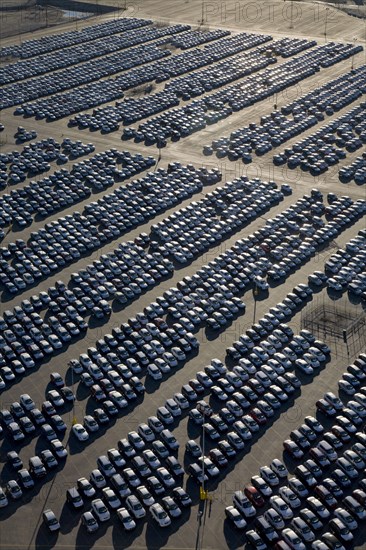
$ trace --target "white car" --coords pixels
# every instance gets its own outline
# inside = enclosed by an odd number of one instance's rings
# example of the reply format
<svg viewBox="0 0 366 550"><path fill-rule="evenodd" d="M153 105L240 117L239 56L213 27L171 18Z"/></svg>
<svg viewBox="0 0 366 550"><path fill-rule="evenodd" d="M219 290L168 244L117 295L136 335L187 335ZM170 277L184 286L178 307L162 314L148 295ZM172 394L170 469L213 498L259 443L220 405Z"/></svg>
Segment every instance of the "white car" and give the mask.
<svg viewBox="0 0 366 550"><path fill-rule="evenodd" d="M155 470L161 466L161 462L152 450L147 449L142 452L143 457L146 462L151 469Z"/></svg>
<svg viewBox="0 0 366 550"><path fill-rule="evenodd" d="M99 498L92 500L91 505L92 511L99 521L104 522L109 520L110 518L110 513L107 508L103 501Z"/></svg>
<svg viewBox="0 0 366 550"><path fill-rule="evenodd" d="M170 525L171 524L171 520L169 516L163 508L160 503L154 503L149 509L151 515L161 528L162 527L166 527Z"/></svg>
<svg viewBox="0 0 366 550"><path fill-rule="evenodd" d="M162 374L161 370L153 363L151 364L149 364L147 370L148 374L155 380L161 380L163 375Z"/></svg>
<svg viewBox="0 0 366 550"><path fill-rule="evenodd" d="M129 495L126 499L125 503L126 507L129 511L134 517L136 519L138 519L146 516L146 512L144 508L138 498L134 495Z"/></svg>
<svg viewBox="0 0 366 550"><path fill-rule="evenodd" d="M334 510L334 516L341 520L348 528L352 531L358 528L358 524L354 517L344 508L339 507Z"/></svg>
<svg viewBox="0 0 366 550"><path fill-rule="evenodd" d="M147 442L152 441L155 439L155 435L152 429L145 423L141 423L138 427L138 434Z"/></svg>
<svg viewBox="0 0 366 550"><path fill-rule="evenodd" d="M169 472L165 467L160 467L156 470L156 474L165 487L171 487L175 485L175 481L171 474Z"/></svg>
<svg viewBox="0 0 366 550"><path fill-rule="evenodd" d="M178 392L174 394L173 398L181 409L184 410L190 407L189 402L183 394L179 392Z"/></svg>
<svg viewBox="0 0 366 550"><path fill-rule="evenodd" d="M105 500L110 508L114 510L120 507L121 506L121 502L113 490L108 487L105 487L102 491L102 495L104 500Z"/></svg>
<svg viewBox="0 0 366 550"><path fill-rule="evenodd" d="M277 495L272 495L274 496L271 496L269 501L271 506L286 520L286 519L290 519L293 517L293 513L291 509L286 502L282 498Z"/></svg>
<svg viewBox="0 0 366 550"><path fill-rule="evenodd" d="M271 487L279 484L279 479L278 477L272 469L267 466L262 466L259 470L260 475Z"/></svg>
<svg viewBox="0 0 366 550"><path fill-rule="evenodd" d="M77 423L78 424L73 425L72 430L75 435L79 441L86 441L89 439L89 435L85 428L81 424Z"/></svg>
<svg viewBox="0 0 366 550"><path fill-rule="evenodd" d="M270 467L278 477L282 478L286 478L288 475L288 471L287 469L282 462L278 459L275 459L271 462Z"/></svg>
<svg viewBox="0 0 366 550"><path fill-rule="evenodd" d="M123 526L126 531L128 531L132 530L136 527L136 523L126 508L122 507L117 510L117 515Z"/></svg>
<svg viewBox="0 0 366 550"><path fill-rule="evenodd" d="M166 400L165 404L165 408L170 412L173 417L177 417L181 416L182 412L181 408L180 407L176 401L172 398L170 398Z"/></svg>
<svg viewBox="0 0 366 550"><path fill-rule="evenodd" d="M86 415L84 418L84 427L90 432L94 432L99 430L99 425L96 421L93 416L89 415Z"/></svg>
<svg viewBox="0 0 366 550"><path fill-rule="evenodd" d="M162 422L155 416L152 416L148 417L148 425L154 432L158 434L162 432L164 430L164 426Z"/></svg>
<svg viewBox="0 0 366 550"><path fill-rule="evenodd" d="M289 487L285 486L284 486L280 488L279 492L279 496L292 508L297 508L301 506L301 502L299 498Z"/></svg>
<svg viewBox="0 0 366 550"><path fill-rule="evenodd" d="M90 480L93 485L97 488L102 488L106 486L106 480L102 473L101 473L99 469L95 469L91 472L90 476Z"/></svg>

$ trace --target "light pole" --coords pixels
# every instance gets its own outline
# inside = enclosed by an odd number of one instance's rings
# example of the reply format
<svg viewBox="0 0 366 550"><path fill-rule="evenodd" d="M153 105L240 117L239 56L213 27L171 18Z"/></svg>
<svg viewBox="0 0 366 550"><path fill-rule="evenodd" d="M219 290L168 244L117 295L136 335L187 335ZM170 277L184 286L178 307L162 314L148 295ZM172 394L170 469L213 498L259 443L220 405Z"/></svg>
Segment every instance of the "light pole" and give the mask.
<svg viewBox="0 0 366 550"><path fill-rule="evenodd" d="M256 308L257 302L256 297L258 296L259 292L257 285L255 285L253 289L254 306L253 315L253 324L255 324L256 314Z"/></svg>
<svg viewBox="0 0 366 550"><path fill-rule="evenodd" d="M326 7L325 12L325 18L324 33L325 43L327 39L327 37L326 39L327 35L327 29L328 13L329 9L330 8Z"/></svg>
<svg viewBox="0 0 366 550"><path fill-rule="evenodd" d="M206 418L210 417L212 413L212 411L210 407L206 402L204 407L203 405L201 411L201 412L203 416L202 431L202 458L203 456L202 465L202 481L200 491L200 496L201 500L206 500L207 498L205 487L205 466L204 462L205 452L205 431L204 426Z"/></svg>

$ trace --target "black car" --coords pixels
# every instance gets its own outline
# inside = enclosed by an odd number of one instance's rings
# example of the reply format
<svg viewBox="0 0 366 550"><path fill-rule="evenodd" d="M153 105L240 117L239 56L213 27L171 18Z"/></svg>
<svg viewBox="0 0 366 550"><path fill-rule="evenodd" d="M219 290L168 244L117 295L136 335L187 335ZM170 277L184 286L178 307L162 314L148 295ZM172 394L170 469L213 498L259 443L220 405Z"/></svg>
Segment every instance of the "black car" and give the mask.
<svg viewBox="0 0 366 550"><path fill-rule="evenodd" d="M15 470L19 470L23 468L23 463L18 454L16 451L9 451L7 454L7 459L9 463Z"/></svg>
<svg viewBox="0 0 366 550"><path fill-rule="evenodd" d="M266 541L271 545L278 541L280 537L271 524L265 519L263 515L260 516L255 519L255 527L262 539Z"/></svg>

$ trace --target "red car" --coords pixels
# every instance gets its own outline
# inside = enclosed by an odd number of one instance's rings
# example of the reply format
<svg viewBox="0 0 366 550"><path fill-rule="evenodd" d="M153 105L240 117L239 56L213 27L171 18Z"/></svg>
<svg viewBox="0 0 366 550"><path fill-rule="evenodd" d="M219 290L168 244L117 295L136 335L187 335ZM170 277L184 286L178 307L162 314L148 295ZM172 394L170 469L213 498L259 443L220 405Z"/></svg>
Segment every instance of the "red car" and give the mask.
<svg viewBox="0 0 366 550"><path fill-rule="evenodd" d="M253 486L249 485L245 487L244 492L247 497L253 505L257 508L264 506L265 502L262 496L258 490Z"/></svg>
<svg viewBox="0 0 366 550"><path fill-rule="evenodd" d="M267 419L266 417L259 408L256 407L249 411L250 416L260 425L263 425L267 423Z"/></svg>

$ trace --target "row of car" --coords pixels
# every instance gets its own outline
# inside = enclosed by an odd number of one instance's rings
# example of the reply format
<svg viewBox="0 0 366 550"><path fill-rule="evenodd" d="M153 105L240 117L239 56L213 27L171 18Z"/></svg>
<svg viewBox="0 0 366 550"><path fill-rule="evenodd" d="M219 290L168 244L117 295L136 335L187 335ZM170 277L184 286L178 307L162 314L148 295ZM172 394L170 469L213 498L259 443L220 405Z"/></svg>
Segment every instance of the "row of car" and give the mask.
<svg viewBox="0 0 366 550"><path fill-rule="evenodd" d="M28 131L24 128L20 126L18 126L17 130L14 135L15 138L18 143L22 143L37 138L37 132L34 130Z"/></svg>
<svg viewBox="0 0 366 550"><path fill-rule="evenodd" d="M0 223L1 227L15 223L18 227L22 228L31 224L35 215L47 217L54 212L74 204L90 196L92 191L102 191L116 182L122 181L147 169L155 164L155 159L151 157L144 157L140 154L131 154L130 152L113 149L98 153L86 161L74 164L70 172L65 167L38 181L32 181L20 189L13 190L9 193L4 193L0 199ZM33 165L33 155L29 153L31 160L25 164L24 155L17 161L12 161L12 173L7 180L15 182L14 178L21 179L25 178L24 170L39 169L40 163ZM74 150L80 152L80 146L85 150L92 150L92 144L87 144L85 148L81 145L76 144ZM68 157L55 149L51 158ZM43 159L42 163L48 162Z"/></svg>
<svg viewBox="0 0 366 550"><path fill-rule="evenodd" d="M150 44L138 46L127 50L123 50L102 58L98 57L80 64L41 76L31 78L26 81L20 81L3 87L2 99L0 103L0 109L8 108L17 105L72 88L76 86L96 81L104 77L159 59L161 59L170 55L170 51L166 49L161 48L158 40ZM50 121L58 119L56 110L54 118L50 113L48 120ZM23 114L18 108L17 113ZM161 39L162 43L165 43L165 39Z"/></svg>
<svg viewBox="0 0 366 550"><path fill-rule="evenodd" d="M41 54L87 42L135 28L139 28L148 25L152 24L152 20L148 20L132 18L125 18L115 19L89 26L76 31L70 31L49 35L45 35L40 38L25 40L18 44L2 47L0 51L0 56L4 58L9 57L26 59L37 56Z"/></svg>
<svg viewBox="0 0 366 550"><path fill-rule="evenodd" d="M343 373L342 377L338 382L338 386L340 391L344 393L345 395L352 396L352 399L357 398L359 389L363 382L366 377L365 374L365 367L366 357L364 353L363 353L350 365L347 367L347 371ZM362 403L364 405L366 404Z"/></svg>
<svg viewBox="0 0 366 550"><path fill-rule="evenodd" d="M197 281L192 278L187 279L187 281L183 281L178 285L188 293L199 289L199 295L197 291L194 294L198 296L198 300L207 300L210 295L214 295L216 293L219 300L215 299L215 304L204 304L204 311L196 311L191 319L192 320L183 317L183 321L189 328L190 331L197 323L200 324L202 315L206 316L207 314L212 315L212 328L218 329L220 325L228 323L239 306L235 302L229 309L222 303L226 300L230 300L233 296L233 292L238 293L242 289L248 285L253 278L249 269L248 275L245 271L245 280L235 276L238 272L237 258L244 252L249 250L253 244L261 242L264 238L268 238L269 233L273 233L273 229L276 224L276 220L273 220L267 225L265 232L263 227L263 231L258 232L259 239L254 234L252 239L246 239L239 242L235 249L236 254L232 251L228 251L218 258L218 262L212 262L211 271L203 270L199 272L200 277ZM70 318L68 314L57 320L53 324L57 329L60 334L60 337L67 336L69 340L71 338L66 328L70 322L70 329L74 330L76 324L74 318L78 320L77 322L80 330L84 330L86 328L86 324L72 305L70 301L71 300L78 303L76 294L72 292L68 291L69 296L64 295L65 291L67 290L65 285L58 284L58 288L52 289L52 296L45 296L44 299L47 300L47 307L50 301L56 299L56 301L52 306L56 314L60 307L66 314L69 310L73 317ZM85 274L86 278L90 277L90 273L94 275L99 272L101 273L93 285L93 289L102 286L104 290L106 283L108 286L108 282L100 278L106 267L112 278L110 280L117 284L117 278L114 277L115 271L120 269L118 265L116 267L113 259L107 257L105 267L104 267L102 262L99 261L97 265L90 266L89 270L86 270ZM215 271L219 272L230 263L234 265L229 269L234 273L231 275L229 280L227 274L224 280L220 275L220 281L211 278L215 275ZM32 313L32 303L37 304L37 300L33 299L30 304L24 304L27 310L35 319L37 326L41 323L42 325L42 319L38 319L39 316L36 312ZM78 285L84 284L80 291L84 294L87 289L90 293L90 288L83 279L85 279L82 273L79 277L76 273L76 279L74 278ZM93 308L93 303L85 299L81 300L81 303L78 311L83 314L87 312L84 310L90 308L90 304ZM108 299L108 296L113 297L115 294L113 288L115 287L111 287L113 291L111 295L107 289L104 296L94 292L95 296L99 301ZM55 347L57 344L57 349L62 347L62 343L57 335L53 333L52 327L50 331ZM16 359L16 355L13 349L8 346L5 351L12 356L5 355L10 360ZM241 258L241 261L243 261L251 263L250 260L255 260L259 258L256 256L252 257L247 254L246 258ZM217 294L217 288L222 289L225 300ZM122 289L127 289L126 282L131 284L129 280L122 279L123 285ZM34 363L33 359L27 355L23 358L27 362ZM127 250L122 247L122 253L123 257L127 257L126 254ZM223 308L220 316L220 312L214 313L216 308ZM256 276L255 283L258 286L261 282ZM35 343L31 340L29 343L34 345L27 349L33 349ZM247 269L246 268L245 262L239 271ZM11 317L11 312L6 312L6 318ZM167 273L166 268L162 263L162 268L166 274ZM164 307L167 309L170 305L164 302ZM35 348L38 354L39 346L36 344ZM125 294L125 299L130 299L131 297ZM22 365L18 365L18 361L16 361L16 366L20 368ZM4 372L4 377L8 378L7 373ZM50 351L47 352L53 353L52 346ZM208 279L213 280L211 285ZM289 303L294 305L290 299ZM203 281L200 286L199 281ZM81 296L78 289L79 298ZM190 308L194 307L194 304L190 306ZM239 307L244 307L241 303ZM230 309L235 311L230 313ZM225 312L225 317L221 314ZM63 322L63 327L59 325ZM105 308L109 307L107 303ZM132 251L130 247L128 251ZM264 254L263 249L261 254ZM150 259L153 260L153 255ZM120 296L117 297L120 301ZM223 259L225 255L226 260ZM229 285L227 288L225 284ZM28 347L28 340L26 344ZM48 344L47 349L50 348ZM14 379L14 372L12 376ZM224 286L221 285L225 282ZM201 289L198 288L202 285ZM10 371L9 376L12 374ZM111 260L114 262L111 264ZM146 281L144 284L148 284ZM63 301L61 303L61 297ZM136 254L136 249L134 254ZM102 259L104 262L104 257Z"/></svg>
<svg viewBox="0 0 366 550"><path fill-rule="evenodd" d="M74 141L66 137L61 144L49 137L39 142L34 142L24 147L23 151L15 151L0 154L0 178L2 188L24 181L28 177L32 177L43 172L48 171L51 167L50 162L55 161L59 163L64 163L84 155L92 153L95 149L94 145L90 143L84 145L80 140ZM17 135L22 136L30 134L23 128L18 126Z"/></svg>
<svg viewBox="0 0 366 550"><path fill-rule="evenodd" d="M263 214L267 210L283 200L283 193L274 186L273 182L248 181L244 178L225 184L222 189L207 194L204 199L199 200L194 207L189 206L167 217L164 221L152 226L152 240L160 244L159 249L180 264L185 263L237 231L245 224ZM219 201L225 204L218 214L216 205Z"/></svg>
<svg viewBox="0 0 366 550"><path fill-rule="evenodd" d="M226 508L226 515L236 528L245 529L253 518L255 531L251 529L246 532L248 542L258 548L271 547L281 539L287 544L279 543L278 548L304 550L311 542L314 549L343 548L342 544L346 544L353 541L352 531L356 530L366 517L366 495L362 489L355 489L350 496L342 498L354 480L358 480L365 466L366 452L366 436L358 430L366 414L364 390L356 400L350 403L353 408L346 407L339 398L328 391L321 400L343 414L336 417L338 423L348 427L334 426L326 432L324 426L314 417L308 416L298 430L291 431L291 440L284 441L284 449L297 461L302 460L294 469L295 477L288 478L289 473L285 465L277 458L268 466L261 467L259 473L251 478L252 484L245 487L245 491L236 491L233 496L233 505ZM351 445L350 450L344 450L343 455L339 457L337 451L346 445ZM321 536L321 541L315 540L320 531L325 528L329 531ZM344 420L343 415L349 413L353 417L353 423L348 417ZM304 453L308 453L309 458L304 460ZM286 522L291 520L290 524L286 528ZM268 505L267 511L261 509ZM364 479L360 486L364 487Z"/></svg>
<svg viewBox="0 0 366 550"><path fill-rule="evenodd" d="M78 126L83 128L87 127L91 130L103 130L104 125L110 120L128 125L171 108L179 105L179 99L188 100L192 97L196 97L208 91L222 86L267 66L271 63L275 62L275 58L265 57L263 53L264 46L248 53L238 54L207 69L191 72L185 76L171 80L166 85L163 91L136 100L131 98L122 102L117 102L115 107L109 106L97 109L91 114L82 113L75 116L73 121L77 122ZM125 130L123 135L125 140L129 130Z"/></svg>
<svg viewBox="0 0 366 550"><path fill-rule="evenodd" d="M281 164L286 163L290 169L299 168L304 171L308 171L312 176L317 176L327 171L330 166L334 166L341 159L346 157L347 152L352 153L363 146L366 141L366 133L362 125L365 121L366 113L365 109L366 103L362 102L354 107L345 114L324 126L313 134L295 144L292 148L286 149L282 155L282 159Z"/></svg>
<svg viewBox="0 0 366 550"><path fill-rule="evenodd" d="M208 42L231 35L230 31L222 29L206 30L195 29L193 30L188 30L184 32L180 35L175 37L171 40L171 44L175 47L184 50L201 45Z"/></svg>
<svg viewBox="0 0 366 550"><path fill-rule="evenodd" d="M168 138L177 140L231 115L231 114L268 97L272 96L291 85L301 81L329 63L334 64L360 51L360 47L330 43L324 46L319 46L307 51L303 54L271 69L265 69L254 75L247 77L243 82L229 86L202 99L194 101L187 106L174 109L168 113L154 117L147 122L139 125L138 129L131 128L124 132L123 137L140 141L148 139L148 143L156 143L160 147L165 145ZM257 91L253 94L253 89Z"/></svg>
<svg viewBox="0 0 366 550"><path fill-rule="evenodd" d="M339 171L339 178L342 183L347 183L354 180L357 185L363 185L366 181L366 156L364 152L363 154L355 159L351 164L347 166L343 166Z"/></svg>
<svg viewBox="0 0 366 550"><path fill-rule="evenodd" d="M366 239L366 230L361 230L356 237L352 238L343 248L338 250L328 258L324 265L325 275L325 282L328 288L333 291L340 292L347 290L356 296L362 297L366 290L366 280L364 271L366 264L366 255L365 251Z"/></svg>
<svg viewBox="0 0 366 550"><path fill-rule="evenodd" d="M330 115L359 98L362 94L360 87L360 81L365 78L365 68L362 67L351 71L331 81L285 106L280 111L273 111L270 115L261 117L260 124L251 123L246 127L233 131L229 137L216 139L210 146L205 146L203 151L206 156L215 152L218 158L227 157L231 160L241 159L246 163L252 161L253 153L260 155L284 143L324 119L324 114ZM282 163L283 155L274 156L274 163ZM302 150L299 144L298 149Z"/></svg>
<svg viewBox="0 0 366 550"><path fill-rule="evenodd" d="M264 41L271 40L271 36L241 33L229 38L222 38L207 46L202 49L196 48L147 64L140 68L135 68L119 75L113 79L107 79L101 82L95 83L51 97L22 105L16 109L16 113L45 118L49 121L64 117L76 112L83 111L101 104L123 97L123 91L145 84L150 83L147 88L151 91L152 81L161 82L175 76L180 75L210 64L214 61L252 47ZM113 131L119 126L116 118L111 117L104 121L104 132ZM89 126L80 120L80 128ZM77 125L76 121L71 120L70 125ZM151 58L145 61L153 61ZM23 102L28 100L24 98Z"/></svg>
<svg viewBox="0 0 366 550"><path fill-rule="evenodd" d="M32 233L27 245L19 250L17 243L12 243L6 248L11 252L12 261L3 260L2 265L3 277L2 284L12 293L16 293L28 286L33 285L35 277L39 278L38 272L42 269L41 274L48 276L51 271L57 270L67 262L73 262L86 252L100 247L102 243L113 240L132 227L139 225L169 207L202 190L204 183L215 183L220 180L221 174L216 170L208 171L204 168L197 170L181 166L169 172L161 169L112 192L95 202L85 205L83 212L61 218ZM90 168L84 165L85 172L92 177ZM111 152L111 157L118 157L119 152ZM143 159L140 163L149 162L149 159ZM36 275L29 273L30 268ZM42 261L38 262L37 255Z"/></svg>
<svg viewBox="0 0 366 550"><path fill-rule="evenodd" d="M234 314L238 307L236 303L234 304L228 309L224 303L226 300L230 300L233 296L232 292L234 291L236 293L245 286L251 279L245 276L245 281L241 280L236 281L237 277L233 279L231 274L230 276L230 280L234 280L235 284L228 282L227 276L225 282L221 277L221 287L219 281L214 282L213 286L208 283L207 277L210 278L210 272L212 276L216 271L207 272L207 270L200 270L200 276L202 276L201 281L203 282L203 286L200 290L198 281L194 281L190 277L188 281L183 281L178 285L187 292L190 293L190 292L199 290L199 294L195 292L199 300L210 298L209 295L215 295L216 292L215 304L211 304L207 301L207 308L205 303L201 305L205 306L199 312L197 311L191 318L191 320L186 317L187 316L183 317L183 321L190 331L195 325L200 324L203 319L202 314L206 319L206 315L211 314L213 318L212 323L213 323L212 328L219 328L220 325L225 324L232 319L233 312ZM55 320L54 324L52 320L52 326L55 326L60 333L60 337L67 336L69 340L71 337L65 329L66 325L67 327L69 322L71 330L72 328L75 335L76 334L74 330L75 324L75 320L64 314L63 317L58 320ZM72 305L67 301L63 295L66 290L66 286L62 284L58 285L61 290L61 296L59 291L56 288L52 291L52 297L57 299L63 297L62 305L60 300L58 300L59 304L55 303L55 306L57 306L56 312L59 307L62 307L65 312L68 308L73 311L76 308L70 307ZM224 258L220 259L220 256L218 259L218 263L212 262L212 267L213 267L220 272L224 265L228 265L227 262L235 264L236 257L234 256L232 251L229 255L230 250L222 256L228 257L224 264L223 263ZM244 241L239 242L236 247L236 251L239 253L249 249L251 244L254 244L252 240L250 244L249 239L245 247L244 245ZM57 344L57 349L62 347L62 343L57 335L53 334L53 330L51 329L52 342L55 339L55 347ZM76 310L76 315L75 319L79 319L78 320L79 329L82 330L86 328L86 324L83 319L79 317ZM101 270L101 268L103 272L103 264L99 261L98 266L91 266L90 268L94 274ZM28 357L29 353L28 355L24 356L24 360L28 366L28 364L33 365L35 361L30 357ZM7 353L13 354L7 359L16 359L15 351L8 347L6 349ZM260 232L260 238L268 236L268 231L272 231L269 228L274 226L272 222L267 228L267 232ZM37 303L37 300L32 300L29 305L28 303L24 304L28 313L32 310L32 303ZM35 312L30 314L33 316L38 326L40 320L42 324L42 319L39 319L39 315ZM10 374L14 379L14 373L10 372L3 372L4 378L9 379ZM291 307L296 307L296 301L294 303L291 298L288 304L291 312ZM16 360L16 365L14 362L14 367L19 368L23 371L24 367ZM30 349L36 348L37 354L39 346L36 343L34 346L34 342L30 341L29 344L33 344ZM220 289L222 288L224 300L217 292L218 284ZM217 307L220 308L224 308L221 313L221 316L216 311L216 314L213 313ZM104 283L103 289L107 283L104 279L102 280L96 281L96 286L100 283ZM75 302L76 296L72 292L68 291L70 295L70 299L72 298ZM81 306L83 309L83 313L85 313L85 307L89 305L88 303L82 303ZM45 295L44 299L48 298L47 299L47 307L52 298ZM166 309L169 307L169 303L164 302L164 297L163 300L163 304ZM11 316L11 312L6 312L6 318ZM108 270L113 265L107 263L106 265ZM52 349L48 344L49 353L53 353ZM77 277L78 284L81 284L81 281L78 275ZM230 288L225 285L222 287L222 283L226 282L230 287ZM253 236L254 242L258 241L257 237ZM85 275L89 277L90 274L86 271ZM98 294L98 299L101 300L102 296ZM194 307L194 303L190 305L191 309ZM14 318L12 322L16 322L16 318ZM64 328L60 326L62 321ZM181 312L179 312L179 316L182 317ZM255 283L260 282L256 279ZM226 319L222 314L225 313ZM237 271L237 267L233 266ZM108 298L109 291L106 296ZM242 308L244 304L240 304ZM182 310L182 314L186 312ZM281 314L280 309L278 314ZM26 342L27 346L28 346L28 341ZM230 313L231 308L233 311ZM297 299L295 295L295 300ZM199 314L197 317L197 312ZM62 329L62 334L60 332ZM206 292L209 291L209 294ZM177 301L177 298L174 299ZM286 307L286 304L283 305ZM215 263L215 267L213 264ZM14 348L14 344L12 347ZM113 276L113 274L110 275ZM80 278L83 279L83 277Z"/></svg>
<svg viewBox="0 0 366 550"><path fill-rule="evenodd" d="M119 255L107 255L97 262L97 266L91 265L79 274L73 274L79 285L72 290L68 289L62 281L57 281L55 287L50 287L48 293L43 292L40 296L33 296L15 308L13 312L9 310L5 311L1 322L3 333L1 340L2 375L5 381L14 380L15 374L23 374L26 368L31 368L42 361L45 356L50 356L88 328L82 316L88 313L100 318L112 312L108 302L116 296L119 302L125 303L130 299L138 295L145 289L154 285L172 272L173 268L170 262L156 253L152 255L145 255L144 250L133 243L125 243L115 251ZM133 272L137 275L131 279L126 276L135 291L132 297L122 292L117 296L117 289L106 277L102 271L110 272L113 281L117 271L122 271L124 256L128 261L124 270L129 269L131 277ZM42 309L48 309L47 315L43 320L38 312ZM127 280L121 276L123 288L127 288Z"/></svg>
<svg viewBox="0 0 366 550"><path fill-rule="evenodd" d="M131 29L125 31L120 34L113 34L97 40L88 42L88 46L86 49L84 44L57 50L52 53L38 56L29 60L24 60L3 66L0 70L0 83L4 86L11 83L38 76L53 71L62 69L102 56L106 56L111 53L118 52L127 48L155 40L165 38L166 42L159 40L161 45L170 41L169 37L175 34L183 31L189 29L189 25L181 25L177 25L160 27L148 26Z"/></svg>

